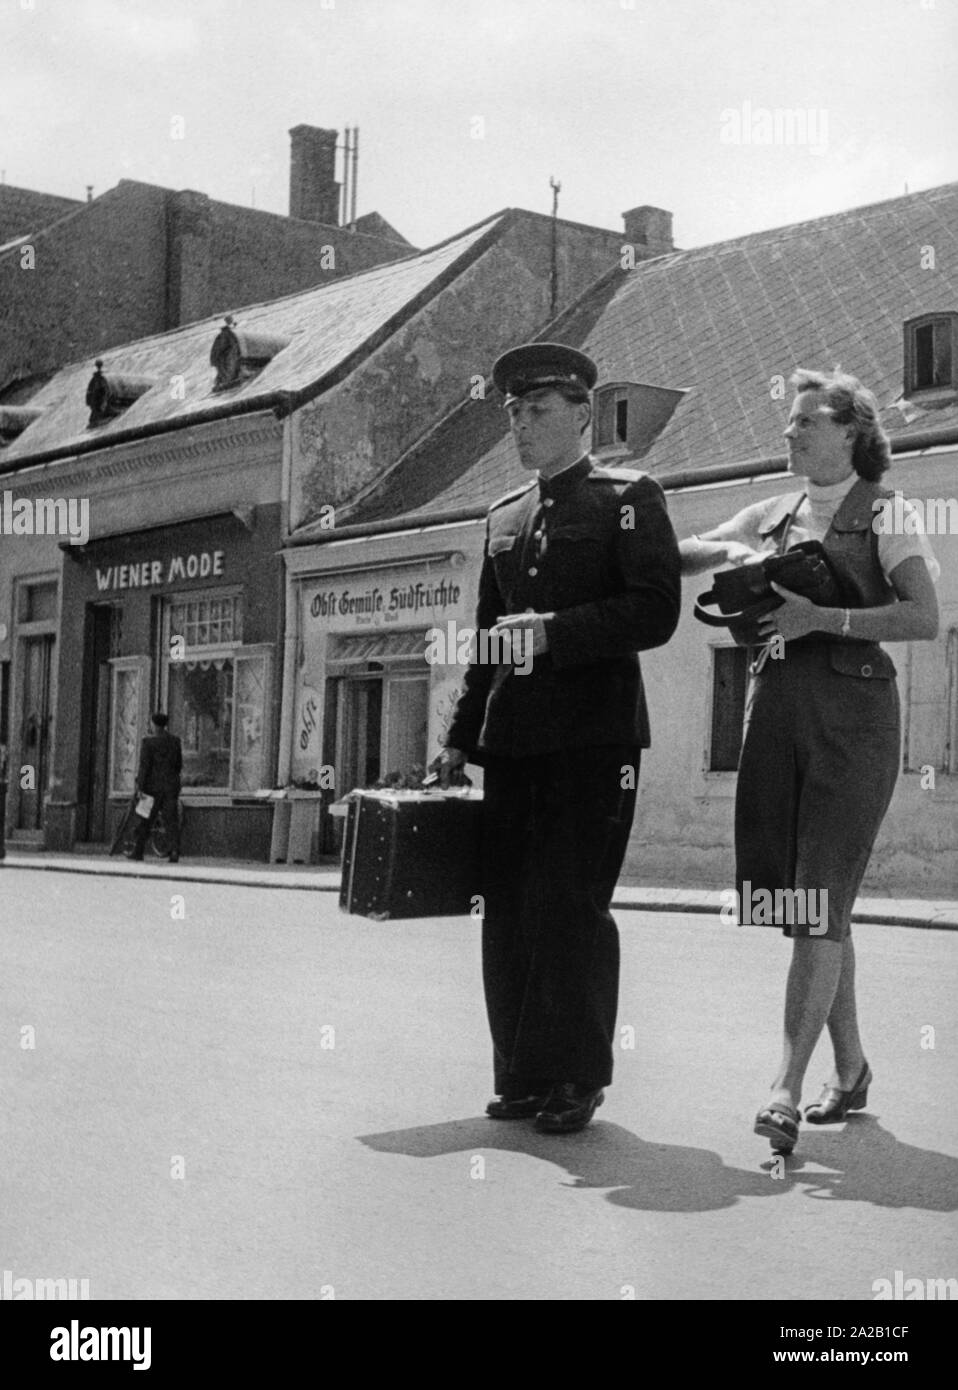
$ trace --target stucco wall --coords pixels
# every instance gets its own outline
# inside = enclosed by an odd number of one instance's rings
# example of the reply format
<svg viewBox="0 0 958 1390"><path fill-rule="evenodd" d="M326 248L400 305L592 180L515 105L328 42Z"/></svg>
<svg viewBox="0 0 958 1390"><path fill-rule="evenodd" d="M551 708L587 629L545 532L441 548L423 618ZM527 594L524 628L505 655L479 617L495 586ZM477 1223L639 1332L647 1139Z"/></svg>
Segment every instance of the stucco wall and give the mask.
<svg viewBox="0 0 958 1390"><path fill-rule="evenodd" d="M504 235L364 362L347 380L297 412L291 515L293 527L317 517L324 506L338 506L353 499L376 479L457 403L468 396L473 378L487 376L496 357L508 347L535 336L550 316L550 236L548 219L518 215ZM611 233L559 224L560 309L578 296L614 264L621 239Z"/></svg>

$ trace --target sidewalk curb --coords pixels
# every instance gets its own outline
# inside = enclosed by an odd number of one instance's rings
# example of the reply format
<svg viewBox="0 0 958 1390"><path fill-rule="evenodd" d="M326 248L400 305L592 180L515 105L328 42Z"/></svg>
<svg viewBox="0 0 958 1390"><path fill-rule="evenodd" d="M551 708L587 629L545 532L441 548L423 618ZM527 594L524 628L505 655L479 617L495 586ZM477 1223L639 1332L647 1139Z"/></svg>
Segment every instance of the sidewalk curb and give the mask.
<svg viewBox="0 0 958 1390"><path fill-rule="evenodd" d="M7 868L128 878L333 893L339 893L340 874L338 869L272 867L268 869L181 864L174 867L162 861L134 865L128 861L108 858L50 857L44 854L9 854L0 861L0 870ZM852 913L852 923L937 930L958 931L958 902L931 901L926 906L918 900L863 899ZM611 906L620 910L717 916L723 904L722 893L712 890L618 887Z"/></svg>

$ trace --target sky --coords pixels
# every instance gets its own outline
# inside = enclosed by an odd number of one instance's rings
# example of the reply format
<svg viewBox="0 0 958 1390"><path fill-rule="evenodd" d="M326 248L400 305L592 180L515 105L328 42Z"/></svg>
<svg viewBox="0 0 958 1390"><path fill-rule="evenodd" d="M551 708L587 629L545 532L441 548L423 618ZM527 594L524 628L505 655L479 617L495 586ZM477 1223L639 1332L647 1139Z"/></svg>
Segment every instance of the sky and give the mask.
<svg viewBox="0 0 958 1390"><path fill-rule="evenodd" d="M218 200L288 213L289 128L300 123L361 131L357 213L379 212L418 248L432 245L508 206L551 212L550 177L560 181L559 216L621 231L623 210L647 203L673 212L676 245L694 247L958 180L958 0L440 0L0 0L0 175L6 183L83 199L90 184L99 195L124 178L204 192Z"/></svg>

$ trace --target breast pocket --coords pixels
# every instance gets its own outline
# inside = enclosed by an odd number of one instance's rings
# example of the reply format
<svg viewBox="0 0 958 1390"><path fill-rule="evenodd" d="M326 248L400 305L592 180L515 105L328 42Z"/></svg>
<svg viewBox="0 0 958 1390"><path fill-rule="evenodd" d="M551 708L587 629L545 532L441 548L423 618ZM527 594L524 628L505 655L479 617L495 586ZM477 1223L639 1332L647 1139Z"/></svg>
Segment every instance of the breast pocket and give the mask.
<svg viewBox="0 0 958 1390"><path fill-rule="evenodd" d="M555 589L554 605L560 607L598 597L603 593L607 542L593 527L567 524L548 532L546 554L549 574Z"/></svg>
<svg viewBox="0 0 958 1390"><path fill-rule="evenodd" d="M519 550L517 533L510 534L496 534L489 537L488 546L488 555L495 572L496 580L504 600L508 600L514 587Z"/></svg>
<svg viewBox="0 0 958 1390"><path fill-rule="evenodd" d="M504 534L490 536L488 546L489 554L491 558L504 554L513 550L515 546L517 538L515 534L508 535Z"/></svg>

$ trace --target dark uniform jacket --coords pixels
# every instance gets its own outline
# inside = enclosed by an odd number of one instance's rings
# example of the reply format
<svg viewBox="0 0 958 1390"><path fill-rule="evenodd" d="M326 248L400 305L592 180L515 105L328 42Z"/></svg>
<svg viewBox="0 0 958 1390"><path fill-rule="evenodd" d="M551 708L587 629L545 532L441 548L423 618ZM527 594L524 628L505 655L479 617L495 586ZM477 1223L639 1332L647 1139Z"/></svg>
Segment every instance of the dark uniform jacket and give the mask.
<svg viewBox="0 0 958 1390"><path fill-rule="evenodd" d="M662 488L647 475L634 470L600 467L587 455L551 480L537 479L495 502L489 511L476 621L478 631L488 630L499 617L531 610L546 616L549 651L533 658L531 672L521 675L512 664L471 664L444 742L481 764L483 752L515 757L611 743L649 746L649 721L637 652L665 644L677 626L680 607L680 559Z"/></svg>
<svg viewBox="0 0 958 1390"><path fill-rule="evenodd" d="M181 787L182 752L180 739L164 730L156 734L145 737L141 743L137 782L140 792L155 797L167 795L179 796Z"/></svg>

